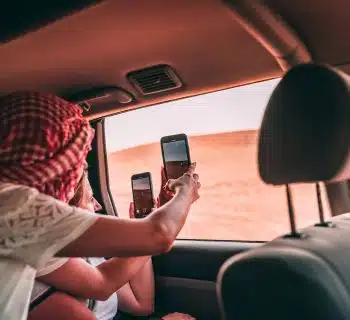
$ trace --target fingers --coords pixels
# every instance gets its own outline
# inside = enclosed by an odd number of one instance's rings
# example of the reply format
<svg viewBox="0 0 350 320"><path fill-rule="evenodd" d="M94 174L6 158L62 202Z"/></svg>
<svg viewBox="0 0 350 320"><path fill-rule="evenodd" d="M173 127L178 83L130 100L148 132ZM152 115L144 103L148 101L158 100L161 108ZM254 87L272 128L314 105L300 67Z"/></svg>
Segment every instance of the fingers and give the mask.
<svg viewBox="0 0 350 320"><path fill-rule="evenodd" d="M129 206L129 216L130 218L134 218L135 217L134 208L134 204L132 201Z"/></svg>
<svg viewBox="0 0 350 320"><path fill-rule="evenodd" d="M171 191L172 189L172 185L173 185L175 180L173 179L169 179L166 183L164 187L165 191Z"/></svg>
<svg viewBox="0 0 350 320"><path fill-rule="evenodd" d="M160 194L156 200L156 208L159 208L161 205L161 196Z"/></svg>
<svg viewBox="0 0 350 320"><path fill-rule="evenodd" d="M186 172L188 174L192 176L194 174L196 167L196 162L192 163L191 164L188 168Z"/></svg>
<svg viewBox="0 0 350 320"><path fill-rule="evenodd" d="M167 181L166 175L165 172L164 166L162 166L161 169L161 185L162 187L166 185Z"/></svg>

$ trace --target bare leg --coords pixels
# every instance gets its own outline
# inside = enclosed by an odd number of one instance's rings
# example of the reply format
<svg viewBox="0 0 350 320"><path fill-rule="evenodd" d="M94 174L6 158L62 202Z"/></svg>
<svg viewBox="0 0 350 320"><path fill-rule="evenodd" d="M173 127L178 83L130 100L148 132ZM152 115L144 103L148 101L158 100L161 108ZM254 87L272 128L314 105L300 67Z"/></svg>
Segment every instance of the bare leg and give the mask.
<svg viewBox="0 0 350 320"><path fill-rule="evenodd" d="M50 296L31 311L28 316L28 320L48 320L46 319L55 320L96 320L94 313L86 307L84 303L69 295L61 292L56 292Z"/></svg>

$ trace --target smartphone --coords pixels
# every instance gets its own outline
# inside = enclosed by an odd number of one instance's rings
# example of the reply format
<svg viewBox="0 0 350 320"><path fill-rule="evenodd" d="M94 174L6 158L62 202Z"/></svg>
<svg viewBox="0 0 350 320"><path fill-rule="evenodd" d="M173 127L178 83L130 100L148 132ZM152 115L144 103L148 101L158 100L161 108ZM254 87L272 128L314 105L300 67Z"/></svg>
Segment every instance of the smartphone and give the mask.
<svg viewBox="0 0 350 320"><path fill-rule="evenodd" d="M134 211L135 218L141 218L145 217L150 214L154 206L153 199L153 189L151 176L150 172L146 172L142 173L136 174L131 177L132 193L133 193Z"/></svg>
<svg viewBox="0 0 350 320"><path fill-rule="evenodd" d="M183 175L187 170L191 163L188 140L186 134L179 134L175 135L167 136L161 138L161 146L164 168L167 179L176 179Z"/></svg>

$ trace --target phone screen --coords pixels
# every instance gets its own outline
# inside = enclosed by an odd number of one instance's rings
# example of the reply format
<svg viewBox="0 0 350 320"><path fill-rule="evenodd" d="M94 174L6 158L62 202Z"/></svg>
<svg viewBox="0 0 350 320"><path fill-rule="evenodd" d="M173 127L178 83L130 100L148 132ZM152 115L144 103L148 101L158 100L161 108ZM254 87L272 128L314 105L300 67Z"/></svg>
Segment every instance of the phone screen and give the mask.
<svg viewBox="0 0 350 320"><path fill-rule="evenodd" d="M164 161L165 171L168 179L176 179L183 175L189 167L190 163L187 140L181 139L183 140L178 140L166 142L162 142L162 145Z"/></svg>
<svg viewBox="0 0 350 320"><path fill-rule="evenodd" d="M137 176L137 175L132 177L132 187L134 202L134 210L135 218L141 218L147 216L152 210L154 206L153 201L153 195L150 175L146 176L141 176L143 175Z"/></svg>

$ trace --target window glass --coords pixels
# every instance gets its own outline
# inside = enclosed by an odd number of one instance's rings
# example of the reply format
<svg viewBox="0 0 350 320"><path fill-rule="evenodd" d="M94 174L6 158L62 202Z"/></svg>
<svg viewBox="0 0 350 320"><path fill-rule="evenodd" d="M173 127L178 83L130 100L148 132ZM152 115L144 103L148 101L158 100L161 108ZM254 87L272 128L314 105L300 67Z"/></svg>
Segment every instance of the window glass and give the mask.
<svg viewBox="0 0 350 320"><path fill-rule="evenodd" d="M110 187L119 216L127 218L129 205L132 200L131 183L130 179L133 174L149 171L152 175L155 195L159 192L162 160L159 140L162 136L183 133L188 135L192 160L197 162L197 170L201 178L201 198L193 206L187 221L178 238L187 239L226 240L269 240L289 231L289 224L285 191L284 187L266 186L259 178L257 167L257 147L258 131L267 101L278 80L277 79L207 94L153 106L119 114L106 119L106 134ZM292 185L297 225L300 228L316 222L318 218L315 184ZM330 215L324 188L322 188L326 217Z"/></svg>

